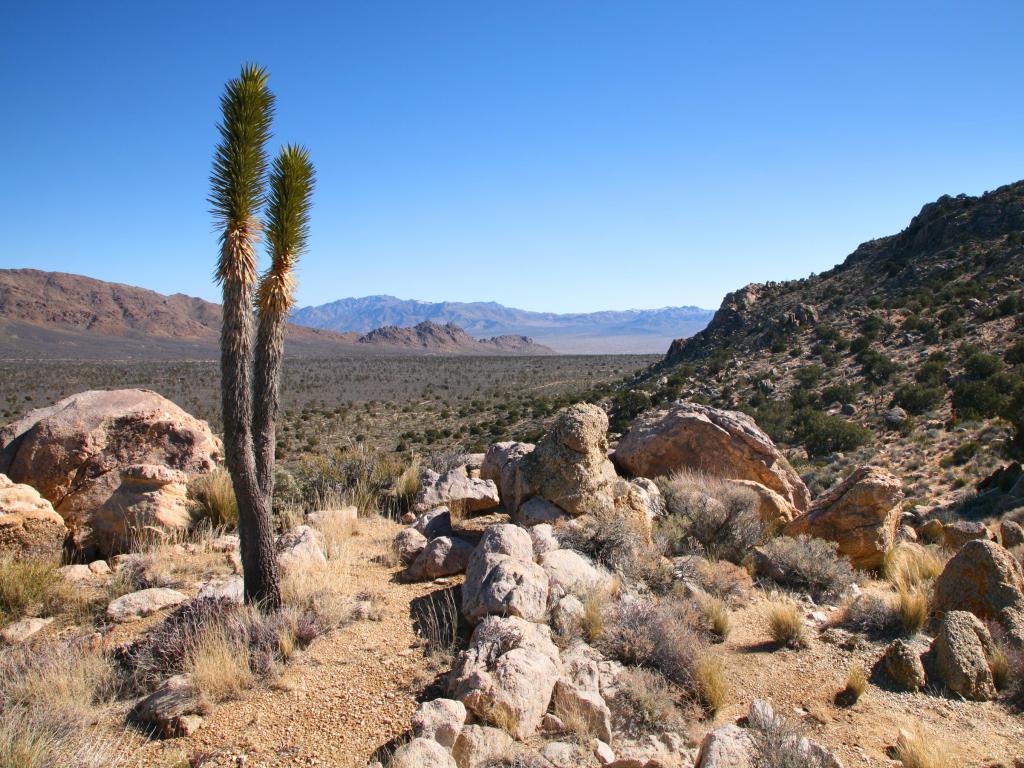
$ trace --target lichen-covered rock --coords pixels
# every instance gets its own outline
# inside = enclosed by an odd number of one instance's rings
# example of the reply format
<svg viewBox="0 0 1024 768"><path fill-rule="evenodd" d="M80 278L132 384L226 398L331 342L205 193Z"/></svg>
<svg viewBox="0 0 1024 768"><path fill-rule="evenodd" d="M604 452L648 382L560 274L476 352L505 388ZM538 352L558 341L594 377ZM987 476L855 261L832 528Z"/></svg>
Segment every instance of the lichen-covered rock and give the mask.
<svg viewBox="0 0 1024 768"><path fill-rule="evenodd" d="M499 505L500 500L497 486L492 480L471 478L460 467L449 471L442 475L431 469L425 469L421 474L421 487L412 506L415 512L424 512L443 506L451 508L456 506L466 513L470 513L493 508Z"/></svg>
<svg viewBox="0 0 1024 768"><path fill-rule="evenodd" d="M452 696L463 702L469 711L484 721L506 723L511 734L521 740L534 733L548 707L555 684L561 675L561 665L557 648L552 644L548 627L514 617L487 616L476 626L467 649L459 657L449 677L449 689Z"/></svg>
<svg viewBox="0 0 1024 768"><path fill-rule="evenodd" d="M535 496L528 500L519 507L514 517L516 523L527 528L540 524L553 524L568 519L568 515L558 506L540 497Z"/></svg>
<svg viewBox="0 0 1024 768"><path fill-rule="evenodd" d="M693 403L678 403L667 409L653 410L639 416L630 429L620 440L614 456L615 464L631 475L652 478L671 474L684 469L699 471L711 476L729 479L754 481L778 493L798 511L808 509L810 494L799 476L767 435L745 414Z"/></svg>
<svg viewBox="0 0 1024 768"><path fill-rule="evenodd" d="M548 577L548 584L551 598L556 599L570 593L585 593L603 588L610 578L610 574L597 567L586 557L573 550L557 549L542 554L539 559L539 563Z"/></svg>
<svg viewBox="0 0 1024 768"><path fill-rule="evenodd" d="M450 510L446 507L439 507L420 514L414 521L412 527L429 541L440 536L449 536L453 534Z"/></svg>
<svg viewBox="0 0 1024 768"><path fill-rule="evenodd" d="M455 744L458 737L464 726L467 714L465 706L461 702L450 699L439 698L421 704L412 717L412 728L415 736L434 740L446 748L451 749Z"/></svg>
<svg viewBox="0 0 1024 768"><path fill-rule="evenodd" d="M946 687L968 699L983 701L995 698L994 679L988 662L994 648L989 632L976 616L965 611L950 611L943 616L931 649L937 670Z"/></svg>
<svg viewBox="0 0 1024 768"><path fill-rule="evenodd" d="M577 686L570 681L562 679L556 683L553 694L554 713L565 722L583 722L588 731L599 739L608 742L612 739L611 713L608 706L600 694L595 690L588 690Z"/></svg>
<svg viewBox="0 0 1024 768"><path fill-rule="evenodd" d="M421 581L459 574L466 570L469 559L474 550L473 545L461 539L453 537L438 537L429 542L410 565L405 573L405 577L412 581Z"/></svg>
<svg viewBox="0 0 1024 768"><path fill-rule="evenodd" d="M533 546L534 555L538 558L546 552L561 548L554 535L553 528L550 524L541 523L530 528L530 535Z"/></svg>
<svg viewBox="0 0 1024 768"><path fill-rule="evenodd" d="M187 595L175 590L166 588L149 588L121 596L110 603L105 611L108 619L120 623L138 620L160 610L183 603L188 599Z"/></svg>
<svg viewBox="0 0 1024 768"><path fill-rule="evenodd" d="M459 768L480 768L495 764L506 756L513 744L513 739L504 731L498 728L479 725L466 725L462 729L452 749L452 755Z"/></svg>
<svg viewBox="0 0 1024 768"><path fill-rule="evenodd" d="M750 480L734 480L732 484L746 488L753 492L757 498L757 508L758 514L763 523L772 528L780 527L798 516L796 508L792 503L779 493L758 482Z"/></svg>
<svg viewBox="0 0 1024 768"><path fill-rule="evenodd" d="M12 482L6 475L0 474L0 555L9 555L16 559L27 558L44 558L59 561L67 531L63 518L55 512L51 503L40 495L38 491L29 485Z"/></svg>
<svg viewBox="0 0 1024 768"><path fill-rule="evenodd" d="M517 616L534 622L543 620L546 612L549 587L548 577L543 568L530 560L521 560L504 554L480 553L478 549L471 555L462 590L462 611L467 620L474 624L487 616Z"/></svg>
<svg viewBox="0 0 1024 768"><path fill-rule="evenodd" d="M729 724L709 732L702 741L695 764L696 768L751 768L754 754L754 741L749 731L735 725Z"/></svg>
<svg viewBox="0 0 1024 768"><path fill-rule="evenodd" d="M408 565L412 563L428 544L427 538L412 526L404 529L398 533L393 541L392 546L394 551L403 565Z"/></svg>
<svg viewBox="0 0 1024 768"><path fill-rule="evenodd" d="M839 553L847 556L855 567L862 569L874 569L881 566L886 553L895 543L900 517L900 503L903 497L902 486L898 478L883 469L867 466L856 470L841 483L815 501L809 510L785 526L784 533L789 536L808 535L837 542Z"/></svg>
<svg viewBox="0 0 1024 768"><path fill-rule="evenodd" d="M1000 524L1000 539L1003 546L1008 549L1024 545L1024 527L1015 521L1008 519L1003 519Z"/></svg>
<svg viewBox="0 0 1024 768"><path fill-rule="evenodd" d="M83 549L93 548L90 534L94 514L102 509L121 483L121 472L134 465L160 465L192 475L210 473L222 459L222 447L205 422L199 421L159 394L146 390L131 389L108 391L89 391L70 396L49 407L35 410L0 430L0 470L14 482L30 484L54 505L55 511L63 517L76 544Z"/></svg>
<svg viewBox="0 0 1024 768"><path fill-rule="evenodd" d="M615 509L614 487L617 477L613 466L607 457L608 445L607 441L608 419L604 411L596 405L576 404L560 411L548 433L538 443L534 451L523 459L523 471L530 487L535 494L554 504L572 516L604 511L610 512Z"/></svg>
<svg viewBox="0 0 1024 768"><path fill-rule="evenodd" d="M926 682L925 670L919 655L912 647L901 639L896 639L887 649L882 659L882 667L890 679L903 690L912 691L917 691L923 688Z"/></svg>
<svg viewBox="0 0 1024 768"><path fill-rule="evenodd" d="M935 583L933 609L939 615L951 611L967 611L984 620L995 621L1002 625L1010 641L1020 647L1024 647L1024 578L1020 565L1010 553L994 542L986 540L973 540L964 545L956 555L949 560Z"/></svg>
<svg viewBox="0 0 1024 768"><path fill-rule="evenodd" d="M197 598L223 600L236 604L241 605L244 599L244 584L242 576L234 576L213 578L203 584L197 592Z"/></svg>
<svg viewBox="0 0 1024 768"><path fill-rule="evenodd" d="M54 621L54 618L46 618L30 617L10 623L0 631L0 639L9 644L17 644L22 643L28 640Z"/></svg>
<svg viewBox="0 0 1024 768"><path fill-rule="evenodd" d="M500 442L491 446L486 453L480 469L481 479L494 481L497 485L501 501L505 508L512 513L534 494L523 472L523 459L535 450L534 444L517 442Z"/></svg>
<svg viewBox="0 0 1024 768"><path fill-rule="evenodd" d="M943 543L946 548L954 552L958 550L969 541L978 540L992 540L992 534L986 526L979 522L961 520L947 523L943 526Z"/></svg>

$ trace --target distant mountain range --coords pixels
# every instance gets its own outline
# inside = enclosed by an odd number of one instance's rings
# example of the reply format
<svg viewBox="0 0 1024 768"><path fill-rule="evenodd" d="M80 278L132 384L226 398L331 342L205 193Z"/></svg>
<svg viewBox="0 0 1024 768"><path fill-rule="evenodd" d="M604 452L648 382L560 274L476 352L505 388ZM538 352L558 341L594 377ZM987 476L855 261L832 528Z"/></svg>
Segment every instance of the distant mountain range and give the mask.
<svg viewBox="0 0 1024 768"><path fill-rule="evenodd" d="M216 357L221 319L220 305L180 294L168 296L149 290L71 274L25 269L0 269L0 359L29 358L41 359L208 358ZM505 334L485 339L474 339L456 326L425 322L413 328L385 327L366 332L342 333L290 324L285 352L290 355L370 354L403 353L477 355L528 355L553 354L553 350L525 337Z"/></svg>
<svg viewBox="0 0 1024 768"><path fill-rule="evenodd" d="M564 314L529 311L507 307L494 302L429 302L400 299L387 295L348 298L317 306L302 307L293 313L292 321L300 325L336 331L365 333L380 326L411 326L425 321L455 324L472 336L483 337L510 335L527 336L562 353L663 353L674 339L693 335L705 328L713 316L714 311L693 307L668 307L660 309Z"/></svg>

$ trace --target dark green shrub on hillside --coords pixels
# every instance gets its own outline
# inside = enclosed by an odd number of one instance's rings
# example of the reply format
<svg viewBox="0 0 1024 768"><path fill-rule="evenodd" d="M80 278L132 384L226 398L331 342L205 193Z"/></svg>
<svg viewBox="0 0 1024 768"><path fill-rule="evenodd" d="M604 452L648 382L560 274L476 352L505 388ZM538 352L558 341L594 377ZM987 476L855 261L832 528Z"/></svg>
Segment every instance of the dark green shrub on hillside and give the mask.
<svg viewBox="0 0 1024 768"><path fill-rule="evenodd" d="M860 325L860 329L862 336L872 341L878 339L886 324L880 317L875 316L871 316L864 319Z"/></svg>
<svg viewBox="0 0 1024 768"><path fill-rule="evenodd" d="M976 419L989 418L998 415L1007 404L1005 396L996 390L988 381L964 381L954 387L952 397L952 405L955 413L959 418Z"/></svg>
<svg viewBox="0 0 1024 768"><path fill-rule="evenodd" d="M851 353L858 354L863 352L869 349L871 344L871 339L862 335L856 337L851 341L849 349Z"/></svg>
<svg viewBox="0 0 1024 768"><path fill-rule="evenodd" d="M903 408L909 413L919 415L938 407L943 401L945 397L945 389L940 387L931 387L918 384L908 384L898 389L893 400L894 404Z"/></svg>
<svg viewBox="0 0 1024 768"><path fill-rule="evenodd" d="M978 351L972 353L964 359L963 363L966 375L975 380L985 380L998 373L1002 370L1004 362L994 355Z"/></svg>
<svg viewBox="0 0 1024 768"><path fill-rule="evenodd" d="M1007 363L1011 365L1018 365L1024 363L1024 341L1019 341L1007 349L1004 357Z"/></svg>
<svg viewBox="0 0 1024 768"><path fill-rule="evenodd" d="M828 404L838 402L844 405L854 403L857 397L857 391L855 386L845 383L831 385L824 388L821 392L821 401Z"/></svg>
<svg viewBox="0 0 1024 768"><path fill-rule="evenodd" d="M934 359L930 359L921 365L915 373L915 379L918 384L929 387L936 387L943 386L946 381L946 365L942 360Z"/></svg>
<svg viewBox="0 0 1024 768"><path fill-rule="evenodd" d="M1024 309L1024 299L1020 293L1005 296L997 305L997 315L1004 317L1019 313Z"/></svg>
<svg viewBox="0 0 1024 768"><path fill-rule="evenodd" d="M875 350L868 349L858 354L857 360L861 365L863 375L870 381L877 384L883 384L890 380L899 369L899 365L883 354Z"/></svg>
<svg viewBox="0 0 1024 768"><path fill-rule="evenodd" d="M797 368L794 374L796 380L801 387L807 388L811 388L817 385L820 381L824 372L821 366L817 365L808 365Z"/></svg>
<svg viewBox="0 0 1024 768"><path fill-rule="evenodd" d="M798 441L802 443L811 456L821 456L840 451L850 451L868 443L873 437L872 433L864 427L836 416L810 410L806 410L794 415L794 434Z"/></svg>
<svg viewBox="0 0 1024 768"><path fill-rule="evenodd" d="M939 313L938 318L939 322L945 327L949 327L958 321L964 314L962 309L958 305L954 305L945 308Z"/></svg>
<svg viewBox="0 0 1024 768"><path fill-rule="evenodd" d="M612 414L609 427L612 432L624 432L629 426L635 417L652 405L651 396L643 390L629 390L617 394L613 399Z"/></svg>

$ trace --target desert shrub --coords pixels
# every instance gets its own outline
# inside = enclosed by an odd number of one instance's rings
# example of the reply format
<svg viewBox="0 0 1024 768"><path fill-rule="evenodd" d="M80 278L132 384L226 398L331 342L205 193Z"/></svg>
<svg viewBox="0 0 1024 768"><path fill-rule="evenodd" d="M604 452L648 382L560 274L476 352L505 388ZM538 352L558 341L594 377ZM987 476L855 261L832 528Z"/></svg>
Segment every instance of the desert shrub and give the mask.
<svg viewBox="0 0 1024 768"><path fill-rule="evenodd" d="M254 676L248 662L247 650L239 634L231 633L223 624L215 623L201 628L195 637L192 645L187 649L183 665L184 671L190 674L195 685L203 695L216 702L239 698L241 694L253 684Z"/></svg>
<svg viewBox="0 0 1024 768"><path fill-rule="evenodd" d="M409 465L400 458L391 454L371 451L360 446L303 457L294 470L300 504L307 510L324 509L326 500L343 500L356 506L361 516L382 514L396 518L405 508L401 505L408 500L395 494L400 479L406 488L410 482L406 474ZM455 461L451 453L433 454L438 466L444 468L446 461ZM457 454L461 461L462 452Z"/></svg>
<svg viewBox="0 0 1024 768"><path fill-rule="evenodd" d="M794 601L788 598L780 597L769 601L766 608L766 613L770 635L775 644L795 649L806 647L807 643L807 631L800 606Z"/></svg>
<svg viewBox="0 0 1024 768"><path fill-rule="evenodd" d="M1001 371L1003 367L1003 363L1001 359L994 355L979 351L975 351L966 357L963 361L964 370L966 375L972 379L979 380L985 380Z"/></svg>
<svg viewBox="0 0 1024 768"><path fill-rule="evenodd" d="M832 764L816 754L803 749L803 735L800 730L775 714L767 721L760 719L751 722L750 728L754 749L752 760L752 768L825 768Z"/></svg>
<svg viewBox="0 0 1024 768"><path fill-rule="evenodd" d="M1005 352L1004 357L1007 363L1011 365L1018 365L1024 362L1024 341L1018 341L1009 347Z"/></svg>
<svg viewBox="0 0 1024 768"><path fill-rule="evenodd" d="M704 625L708 632L720 641L726 639L730 630L730 612L724 601L719 598L709 595L697 597L696 602L703 620Z"/></svg>
<svg viewBox="0 0 1024 768"><path fill-rule="evenodd" d="M952 405L955 413L961 418L978 419L992 417L998 414L1006 405L1006 398L988 382L984 381L963 381L954 387L952 395Z"/></svg>
<svg viewBox="0 0 1024 768"><path fill-rule="evenodd" d="M910 414L919 415L927 412L941 405L945 397L945 390L940 387L931 387L918 384L908 384L899 388L892 399L894 404L903 408Z"/></svg>
<svg viewBox="0 0 1024 768"><path fill-rule="evenodd" d="M921 631L927 621L930 609L929 593L925 588L917 587L912 588L900 585L897 590L897 608L903 635L912 636Z"/></svg>
<svg viewBox="0 0 1024 768"><path fill-rule="evenodd" d="M694 583L705 592L729 605L737 605L746 602L753 585L749 573L742 567L726 560L711 561L699 556L691 556L677 560L675 574L677 579Z"/></svg>
<svg viewBox="0 0 1024 768"><path fill-rule="evenodd" d="M876 350L866 349L858 354L857 359L861 366L862 374L871 382L877 384L883 384L889 381L899 369L899 365L894 361Z"/></svg>
<svg viewBox="0 0 1024 768"><path fill-rule="evenodd" d="M817 600L835 598L844 592L856 579L852 566L847 558L838 554L838 545L833 542L801 535L796 538L783 536L770 540L763 548L763 557L770 565L771 577L778 585L790 590L807 592Z"/></svg>
<svg viewBox="0 0 1024 768"><path fill-rule="evenodd" d="M423 466L443 475L452 470L460 467L465 464L465 451L460 448L447 448L439 450L432 451L425 456L423 460Z"/></svg>
<svg viewBox="0 0 1024 768"><path fill-rule="evenodd" d="M836 416L813 410L803 410L794 417L794 438L804 445L811 456L823 456L839 451L849 451L868 443L874 437L869 430L855 423Z"/></svg>
<svg viewBox="0 0 1024 768"><path fill-rule="evenodd" d="M841 620L843 626L847 629L876 638L895 637L901 633L901 625L897 605L889 595L861 594L846 607Z"/></svg>
<svg viewBox="0 0 1024 768"><path fill-rule="evenodd" d="M647 733L678 730L685 720L675 702L676 694L672 686L659 671L643 668L626 668L616 679L616 693L609 703L616 731L636 737Z"/></svg>
<svg viewBox="0 0 1024 768"><path fill-rule="evenodd" d="M661 486L667 504L668 516L659 521L657 532L665 540L670 551L677 554L691 552L705 553L710 557L739 562L766 537L764 527L757 510L758 500L753 491L732 483L690 472L680 472L665 480Z"/></svg>
<svg viewBox="0 0 1024 768"><path fill-rule="evenodd" d="M40 612L48 615L59 611L65 596L69 591L54 562L35 559L17 560L8 555L0 556L0 624L18 619L30 613Z"/></svg>
<svg viewBox="0 0 1024 768"><path fill-rule="evenodd" d="M868 682L868 676L864 667L858 664L851 668L848 673L844 689L841 693L841 698L850 705L856 703L866 690Z"/></svg>
<svg viewBox="0 0 1024 768"><path fill-rule="evenodd" d="M238 519L238 508L231 477L226 469L217 466L212 472L198 476L191 481L188 488L189 495L194 503L194 515L198 520L207 521L213 528L236 528Z"/></svg>
<svg viewBox="0 0 1024 768"><path fill-rule="evenodd" d="M850 404L855 402L857 398L857 391L855 387L846 383L841 383L828 386L822 389L821 394L821 401L828 404L838 402L844 405Z"/></svg>
<svg viewBox="0 0 1024 768"><path fill-rule="evenodd" d="M557 534L560 545L564 548L576 550L630 581L643 581L657 591L669 588L671 582L671 571L663 565L660 551L651 543L632 521L622 515L611 512L594 512L560 527Z"/></svg>
<svg viewBox="0 0 1024 768"><path fill-rule="evenodd" d="M914 374L916 383L922 386L930 388L940 387L944 385L946 381L946 360L942 359L929 359L920 365Z"/></svg>
<svg viewBox="0 0 1024 768"><path fill-rule="evenodd" d="M605 626L598 643L600 649L627 665L652 667L659 670L666 678L692 697L696 692L696 667L706 642L700 629L700 618L692 604L657 598L651 599L624 599L619 601L605 619Z"/></svg>
<svg viewBox="0 0 1024 768"><path fill-rule="evenodd" d="M807 388L811 388L815 386L821 381L824 371L820 365L808 365L797 368L794 372L794 378L801 387Z"/></svg>

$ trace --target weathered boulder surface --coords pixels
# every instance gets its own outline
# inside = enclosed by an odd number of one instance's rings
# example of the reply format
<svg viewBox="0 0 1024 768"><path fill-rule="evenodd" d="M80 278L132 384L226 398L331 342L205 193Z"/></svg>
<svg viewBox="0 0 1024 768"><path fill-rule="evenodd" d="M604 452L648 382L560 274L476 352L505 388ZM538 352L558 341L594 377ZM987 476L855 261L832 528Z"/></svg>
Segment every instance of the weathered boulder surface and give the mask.
<svg viewBox="0 0 1024 768"><path fill-rule="evenodd" d="M172 589L164 588L149 588L127 594L113 600L106 609L106 615L108 619L120 623L134 621L152 614L160 610L183 603L188 599L187 595Z"/></svg>
<svg viewBox="0 0 1024 768"><path fill-rule="evenodd" d="M160 465L192 475L209 473L222 460L223 448L208 426L158 394L148 390L128 389L109 391L89 391L70 396L49 407L37 409L0 430L0 471L17 483L29 483L50 501L69 527L77 545L88 549L93 519L121 484L121 472L134 465Z"/></svg>
<svg viewBox="0 0 1024 768"><path fill-rule="evenodd" d="M439 537L430 541L418 555L405 572L405 578L414 581L428 580L458 574L466 570L468 561L474 550L473 545L457 537Z"/></svg>
<svg viewBox="0 0 1024 768"><path fill-rule="evenodd" d="M701 744L695 764L696 768L752 768L754 754L754 741L749 731L733 724L729 724L707 733Z"/></svg>
<svg viewBox="0 0 1024 768"><path fill-rule="evenodd" d="M861 569L872 569L880 567L886 553L895 544L900 518L900 503L904 497L900 480L887 471L876 467L865 466L856 470L842 482L815 501L808 511L785 526L784 533L790 536L804 534L837 542L839 553L848 556L854 566Z"/></svg>
<svg viewBox="0 0 1024 768"><path fill-rule="evenodd" d="M54 621L53 617L47 618L29 617L11 623L4 627L0 632L0 639L9 644L16 644L25 642Z"/></svg>
<svg viewBox="0 0 1024 768"><path fill-rule="evenodd" d="M943 544L948 550L957 551L969 541L978 540L990 540L994 537L985 525L979 522L959 520L943 524Z"/></svg>
<svg viewBox="0 0 1024 768"><path fill-rule="evenodd" d="M399 532L393 541L392 547L404 566L412 563L428 544L427 538L412 526Z"/></svg>
<svg viewBox="0 0 1024 768"><path fill-rule="evenodd" d="M458 768L480 768L497 764L506 756L513 744L513 739L504 731L498 728L479 725L468 725L463 727L452 749L452 755Z"/></svg>
<svg viewBox="0 0 1024 768"><path fill-rule="evenodd" d="M432 739L450 750L454 745L465 723L467 714L465 706L461 702L450 699L439 698L434 700L422 703L412 717L412 727L414 736Z"/></svg>
<svg viewBox="0 0 1024 768"><path fill-rule="evenodd" d="M480 554L478 549L470 558L462 591L462 605L463 613L468 621L475 623L487 616L516 616L532 621L542 621L546 610L549 587L548 577L543 568L531 561L520 560L507 555L487 553Z"/></svg>
<svg viewBox="0 0 1024 768"><path fill-rule="evenodd" d="M628 474L652 479L686 469L702 472L708 475L729 479L754 481L778 493L798 511L807 510L811 495L802 480L771 440L748 415L739 412L723 410L695 403L678 403L670 408L654 410L640 415L620 441L613 457L616 465Z"/></svg>
<svg viewBox="0 0 1024 768"><path fill-rule="evenodd" d="M41 496L37 490L29 485L12 482L6 475L0 474L0 555L9 555L17 559L27 557L59 560L67 532L63 518L55 512L50 502Z"/></svg>
<svg viewBox="0 0 1024 768"><path fill-rule="evenodd" d="M457 768L457 764L447 749L432 739L418 737L411 740L397 749L390 763L391 768Z"/></svg>
<svg viewBox="0 0 1024 768"><path fill-rule="evenodd" d="M968 541L948 562L935 582L933 608L938 615L952 611L967 611L984 620L996 621L1001 624L1012 643L1024 648L1024 578L1020 565L1008 551L994 542L986 540Z"/></svg>
<svg viewBox="0 0 1024 768"><path fill-rule="evenodd" d="M491 445L485 455L480 471L481 479L492 481L497 484L501 501L507 510L514 513L533 493L523 472L523 459L535 450L534 444L508 441Z"/></svg>
<svg viewBox="0 0 1024 768"><path fill-rule="evenodd" d="M554 524L560 521L568 519L568 515L558 506L538 496L534 496L521 505L514 516L515 523L528 528L540 524Z"/></svg>
<svg viewBox="0 0 1024 768"><path fill-rule="evenodd" d="M550 430L537 444L535 450L522 460L522 470L530 487L535 494L556 505L571 516L600 512L612 512L615 508L614 488L617 478L614 467L607 456L608 448L607 438L608 420L604 411L596 405L578 404L564 409L557 416Z"/></svg>
<svg viewBox="0 0 1024 768"><path fill-rule="evenodd" d="M276 542L276 547L279 566L283 572L298 570L324 564L327 560L316 532L313 528L307 525L299 525L279 536Z"/></svg>
<svg viewBox="0 0 1024 768"><path fill-rule="evenodd" d="M1003 519L1000 524L1000 539L1003 546L1008 549L1024 545L1024 528L1018 522L1008 519Z"/></svg>
<svg viewBox="0 0 1024 768"><path fill-rule="evenodd" d="M989 632L976 616L966 611L950 611L944 615L931 648L937 671L946 687L968 699L983 701L995 698L994 680L989 664L994 647Z"/></svg>
<svg viewBox="0 0 1024 768"><path fill-rule="evenodd" d="M129 550L136 541L154 536L159 537L167 532L186 529L192 522L192 512L187 490L188 474L163 465L137 464L120 471L121 484L93 516L91 522L91 541L100 552L119 553Z"/></svg>
<svg viewBox="0 0 1024 768"><path fill-rule="evenodd" d="M458 506L463 512L470 513L493 508L500 504L498 488L492 480L471 478L460 468L455 468L442 475L431 469L425 469L421 474L421 487L414 501L413 510L417 512L424 512L443 506L451 507Z"/></svg>
<svg viewBox="0 0 1024 768"><path fill-rule="evenodd" d="M446 507L439 507L423 513L416 517L412 525L413 529L423 535L428 541L439 536L448 536L453 533L450 510Z"/></svg>
<svg viewBox="0 0 1024 768"><path fill-rule="evenodd" d="M564 678L556 683L553 694L554 713L565 722L571 722L574 718L586 724L587 730L603 741L608 742L612 741L612 729L610 709L598 691L579 687Z"/></svg>
<svg viewBox="0 0 1024 768"><path fill-rule="evenodd" d="M926 679L924 666L918 653L907 643L900 639L896 639L887 649L882 659L882 667L890 679L901 688L908 691L917 691L925 687Z"/></svg>
<svg viewBox="0 0 1024 768"><path fill-rule="evenodd" d="M468 649L461 654L449 678L450 695L464 703L468 710L483 721L503 723L515 738L524 739L534 733L549 705L555 684L561 675L561 665L557 649L551 641L548 628L516 617L487 616L477 625L470 640Z"/></svg>
<svg viewBox="0 0 1024 768"><path fill-rule="evenodd" d="M557 599L569 593L584 594L602 588L608 581L611 575L596 566L586 557L573 550L557 549L543 553L539 559L539 564L547 575L551 600Z"/></svg>
<svg viewBox="0 0 1024 768"><path fill-rule="evenodd" d="M758 482L750 480L734 480L733 484L750 490L757 496L757 511L762 522L771 527L778 527L792 521L799 514L795 506L782 495Z"/></svg>
<svg viewBox="0 0 1024 768"><path fill-rule="evenodd" d="M187 735L194 729L200 720L198 716L203 714L209 709L209 705L188 675L180 674L169 678L159 685L155 691L136 704L129 714L129 719L146 726L162 737L173 737Z"/></svg>

